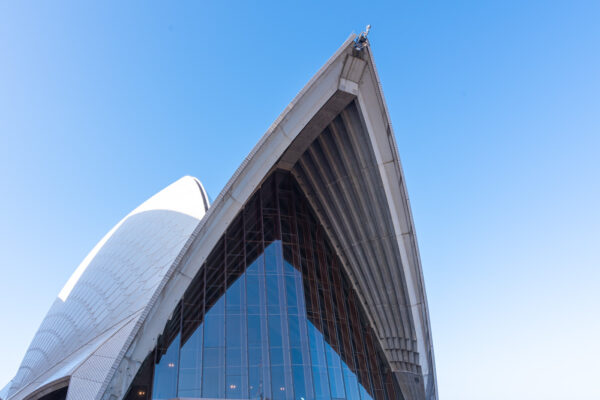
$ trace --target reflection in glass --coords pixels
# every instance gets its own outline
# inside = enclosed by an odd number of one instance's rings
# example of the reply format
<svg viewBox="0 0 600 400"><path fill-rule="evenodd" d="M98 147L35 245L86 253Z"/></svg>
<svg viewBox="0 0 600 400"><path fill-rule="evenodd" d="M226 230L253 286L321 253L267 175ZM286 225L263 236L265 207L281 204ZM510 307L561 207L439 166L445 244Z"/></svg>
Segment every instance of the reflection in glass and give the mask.
<svg viewBox="0 0 600 400"><path fill-rule="evenodd" d="M180 366L178 390L179 396L184 397L201 397L202 357L202 344L203 330L201 325L192 335L185 344L181 347L180 356Z"/></svg>
<svg viewBox="0 0 600 400"><path fill-rule="evenodd" d="M167 325L156 350L152 399L182 398L304 400L346 399L353 400L390 400L403 399L394 377L385 361L373 331L367 323L360 305L324 232L290 174L277 173L268 179L229 226L186 291L172 319Z"/></svg>
<svg viewBox="0 0 600 400"><path fill-rule="evenodd" d="M164 400L176 397L177 389L177 382L179 363L179 335L172 342L164 354L155 366L154 376L153 399L156 400Z"/></svg>

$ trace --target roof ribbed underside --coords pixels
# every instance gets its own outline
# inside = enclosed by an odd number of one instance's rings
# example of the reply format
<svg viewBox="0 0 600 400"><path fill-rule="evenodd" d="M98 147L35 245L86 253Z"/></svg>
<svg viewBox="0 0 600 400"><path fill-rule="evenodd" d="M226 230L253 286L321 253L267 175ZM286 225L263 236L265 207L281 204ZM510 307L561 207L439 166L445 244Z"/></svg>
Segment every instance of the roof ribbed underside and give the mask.
<svg viewBox="0 0 600 400"><path fill-rule="evenodd" d="M407 399L437 399L433 354L424 286L411 213L394 136L369 45L357 51L352 35L334 54L285 109L239 167L195 230L179 263L174 265L146 309L148 317L132 337L113 374L100 390L103 400L123 398L133 380L133 375L155 346L156 340L191 281L231 222L268 175L278 169L291 171L302 188L341 259L378 339Z"/></svg>
<svg viewBox="0 0 600 400"><path fill-rule="evenodd" d="M307 149L293 167L292 171L319 216L344 263L359 296L369 315L394 371L421 372L414 324L411 314L397 241L379 170L370 140L356 104L352 102L332 121Z"/></svg>

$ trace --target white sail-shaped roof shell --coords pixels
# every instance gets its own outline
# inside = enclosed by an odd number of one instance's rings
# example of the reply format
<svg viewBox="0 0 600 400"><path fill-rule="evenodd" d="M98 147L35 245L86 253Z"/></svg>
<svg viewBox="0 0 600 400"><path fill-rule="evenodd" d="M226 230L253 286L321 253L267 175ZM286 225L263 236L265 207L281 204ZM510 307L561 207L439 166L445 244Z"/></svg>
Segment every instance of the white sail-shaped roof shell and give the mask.
<svg viewBox="0 0 600 400"><path fill-rule="evenodd" d="M35 397L69 384L68 399L92 399L98 395L101 386L113 368L125 343L143 316L145 308L159 288L170 268L176 262L194 230L208 208L207 196L199 181L191 177L183 177L146 201L121 220L94 248L75 271L51 307L35 335L16 375L7 388L8 400Z"/></svg>
<svg viewBox="0 0 600 400"><path fill-rule="evenodd" d="M356 35L351 35L284 110L251 151L215 200L193 234L195 238L151 309L150 314L128 348L116 373L106 387L103 400L124 396L141 364L152 349L177 303L219 239L247 201L270 173L277 169L289 170L298 180L332 241L375 330L388 362L397 377L405 399L438 399L433 348L426 295L412 216L396 142L370 47L365 45L359 52L355 47ZM342 160L330 153L321 153L322 166L328 163L335 173L326 180L324 168L311 170L304 159L321 140L332 121L340 116L353 137L361 141L354 159ZM366 208L376 213L376 219L360 219ZM337 141L334 145L344 149L349 144ZM347 161L360 168L342 168ZM385 222L385 231L378 223Z"/></svg>
<svg viewBox="0 0 600 400"><path fill-rule="evenodd" d="M160 280L153 293L129 309L133 314L112 327L106 337L97 336L98 343L89 344L90 350L82 350L88 361L82 363L74 352L73 361L65 361L60 373L47 373L33 382L29 372L17 373L9 399L26 399L35 390L57 388L48 383L70 376L67 399L121 399L126 393L141 364L156 345L156 341L179 300L220 237L264 179L275 169L289 170L301 185L331 239L373 327L389 364L396 375L406 399L437 399L435 369L427 303L413 221L393 131L369 45L358 50L355 46L356 35L351 35L285 109L246 158L198 224L189 221L176 251L169 252L170 267L162 263ZM323 132L334 129L334 119L347 129L350 141L341 141L335 133L326 138ZM102 365L104 351L118 355ZM25 389L23 376L28 376L31 382ZM81 284L77 283L67 300L73 296ZM38 366L44 363L32 355ZM124 284L121 289L127 291L130 287ZM23 363L28 368L30 360Z"/></svg>

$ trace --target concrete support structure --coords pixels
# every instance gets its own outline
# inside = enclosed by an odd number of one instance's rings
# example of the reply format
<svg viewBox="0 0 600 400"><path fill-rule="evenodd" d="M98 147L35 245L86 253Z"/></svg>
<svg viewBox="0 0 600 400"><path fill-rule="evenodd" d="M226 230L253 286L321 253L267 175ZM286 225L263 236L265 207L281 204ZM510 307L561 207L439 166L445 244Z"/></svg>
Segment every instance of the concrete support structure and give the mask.
<svg viewBox="0 0 600 400"><path fill-rule="evenodd" d="M370 47L356 45L355 35L350 36L288 106L242 163L210 208L201 185L191 178L185 178L180 190L168 190L158 197L167 199L166 213L155 207L143 208L117 225L90 255L42 324L15 378L0 395L3 400L39 399L52 391L68 385L67 399L123 399L144 361L157 345L157 340L178 303L223 234L263 182L277 170L289 171L297 181L329 238L374 331L387 363L396 377L405 399L437 399L434 357L425 289L413 221L396 143ZM154 272L139 285L134 284L151 264ZM107 276L103 283L94 283L95 276ZM76 338L76 345L64 342Z"/></svg>

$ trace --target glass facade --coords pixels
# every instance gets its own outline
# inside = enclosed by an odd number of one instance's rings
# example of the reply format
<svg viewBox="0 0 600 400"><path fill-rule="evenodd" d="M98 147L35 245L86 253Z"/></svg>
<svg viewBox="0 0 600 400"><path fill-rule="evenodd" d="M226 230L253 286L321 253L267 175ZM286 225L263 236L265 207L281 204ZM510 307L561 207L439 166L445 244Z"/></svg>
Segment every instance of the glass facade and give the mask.
<svg viewBox="0 0 600 400"><path fill-rule="evenodd" d="M174 311L155 349L141 368L126 398L162 400L176 398L199 399L273 399L320 400L324 399L381 400L403 399L394 377L383 357L374 333L367 322L357 298L324 232L291 174L276 171L261 187L231 224L203 265Z"/></svg>

